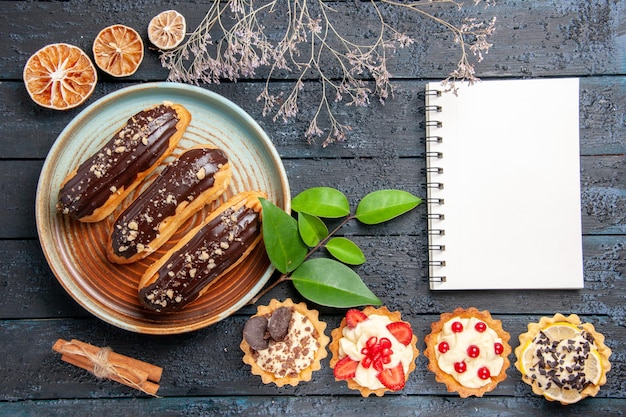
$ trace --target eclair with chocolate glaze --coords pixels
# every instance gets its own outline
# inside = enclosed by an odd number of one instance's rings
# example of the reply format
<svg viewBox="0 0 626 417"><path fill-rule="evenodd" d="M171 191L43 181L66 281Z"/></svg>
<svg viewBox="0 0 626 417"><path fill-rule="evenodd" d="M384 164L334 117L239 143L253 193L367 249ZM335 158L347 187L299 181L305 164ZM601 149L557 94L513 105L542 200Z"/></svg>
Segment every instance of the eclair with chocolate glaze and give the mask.
<svg viewBox="0 0 626 417"><path fill-rule="evenodd" d="M187 150L162 170L154 181L122 212L118 216L114 223L107 247L107 257L112 263L125 264L134 262L146 257L165 243L179 228L187 220L207 204L213 202L227 189L232 177L232 171L227 157L222 150L206 146L197 146Z"/></svg>
<svg viewBox="0 0 626 417"><path fill-rule="evenodd" d="M203 222L185 235L180 242L147 269L139 283L139 300L148 309L157 312L170 312L179 310L205 293L218 279L238 265L258 245L262 238L261 229L261 210L260 197L266 198L265 193L258 191L250 191L237 194L210 214Z"/></svg>
<svg viewBox="0 0 626 417"><path fill-rule="evenodd" d="M70 173L62 182L56 209L61 213L82 222L97 222L111 214L133 189L174 150L191 120L191 115L182 105L165 102L139 112L130 118L113 136L106 144Z"/></svg>

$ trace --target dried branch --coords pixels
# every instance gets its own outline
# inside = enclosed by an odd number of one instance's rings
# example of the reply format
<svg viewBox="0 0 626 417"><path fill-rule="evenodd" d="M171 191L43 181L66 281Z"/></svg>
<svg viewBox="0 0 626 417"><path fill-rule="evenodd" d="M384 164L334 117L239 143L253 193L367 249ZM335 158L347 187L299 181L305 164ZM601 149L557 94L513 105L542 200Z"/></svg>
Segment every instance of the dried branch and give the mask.
<svg viewBox="0 0 626 417"><path fill-rule="evenodd" d="M477 82L471 56L480 62L491 46L487 39L495 30L495 17L489 22L482 22L470 17L458 26L428 12L426 6L432 3L447 3L460 8L464 3L453 0L410 1L394 0L372 0L364 6L373 8L377 30L375 37L361 43L349 39L341 30L341 15L323 0L266 0L262 1L244 0L214 1L203 20L185 42L174 49L161 54L161 63L169 72L168 80L192 83L217 83L225 79L234 81L255 76L255 71L262 67L269 68L266 83L257 100L263 102L263 115L273 114L273 120L289 120L299 113L300 92L304 89L304 78L316 77L322 86L319 103L304 134L309 144L325 134L323 146L344 140L351 127L340 122L334 115L333 102L342 102L349 106L368 106L373 95L383 102L393 94L393 87L387 65L390 55L398 49L411 46L415 41L408 35L387 24L383 7L407 10L432 20L451 31L460 50L460 57L455 70L443 81L453 90L457 81ZM296 74L294 86L288 95L271 93L270 82L280 70ZM289 18L280 30L278 39L271 39L263 25L277 7L286 8L286 14ZM326 129L319 128L322 114L326 116ZM331 68L339 68L340 74L334 74ZM494 0L485 0L485 4L490 5ZM482 0L473 0L477 5Z"/></svg>

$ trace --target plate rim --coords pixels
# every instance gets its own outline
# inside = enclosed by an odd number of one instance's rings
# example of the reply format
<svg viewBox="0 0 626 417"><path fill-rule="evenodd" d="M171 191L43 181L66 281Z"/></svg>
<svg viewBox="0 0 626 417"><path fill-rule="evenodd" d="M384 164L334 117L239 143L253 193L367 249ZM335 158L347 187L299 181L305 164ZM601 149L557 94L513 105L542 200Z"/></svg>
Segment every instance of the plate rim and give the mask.
<svg viewBox="0 0 626 417"><path fill-rule="evenodd" d="M167 82L149 82L123 87L100 98L75 115L57 136L50 148L43 164L37 183L35 202L35 216L38 239L47 263L56 279L70 296L83 308L97 318L116 327L136 333L160 335L180 334L198 330L216 323L233 314L247 304L266 284L276 269L271 264L247 293L225 311L210 319L199 320L183 327L160 327L149 320L140 323L127 323L117 311L113 316L104 310L96 303L90 303L78 296L80 294L91 300L90 296L77 285L74 278L59 271L59 264L51 254L54 250L45 240L43 229L50 215L50 200L42 201L47 190L51 190L51 174L51 164L59 159L71 138L70 132L86 122L87 117L93 117L101 107L110 105L125 97L154 91L165 92L169 89L200 97L207 102L217 102L246 123L248 128L253 130L259 136L279 175L284 209L287 213L291 213L291 196L288 178L281 158L266 132L249 114L238 105L227 98L200 86L165 81Z"/></svg>

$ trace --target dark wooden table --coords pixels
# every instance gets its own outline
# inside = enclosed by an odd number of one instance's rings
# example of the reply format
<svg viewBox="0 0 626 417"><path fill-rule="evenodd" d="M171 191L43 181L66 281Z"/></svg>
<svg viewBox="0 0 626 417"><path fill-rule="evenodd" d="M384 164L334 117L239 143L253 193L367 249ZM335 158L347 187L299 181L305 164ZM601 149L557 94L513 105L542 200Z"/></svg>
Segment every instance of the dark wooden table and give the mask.
<svg viewBox="0 0 626 417"><path fill-rule="evenodd" d="M440 314L460 306L487 309L511 332L513 349L529 321L557 312L578 314L604 334L613 353L608 381L597 396L565 408L534 395L512 365L506 380L483 398L460 399L435 381L422 354L417 358L417 368L401 393L364 399L335 380L326 358L310 382L283 388L263 384L242 362L239 346L244 321L257 310L252 305L208 328L177 336L149 336L122 331L88 314L62 289L48 266L39 245L34 214L36 186L42 164L57 135L85 106L64 113L40 108L30 100L22 81L22 69L29 56L47 43L67 41L89 51L95 35L105 26L119 22L136 28L147 42L146 26L151 17L172 6L166 1L73 2L2 1L0 16L0 287L3 291L0 307L0 416L63 416L276 415L477 415L624 415L626 411L626 266L626 1L533 1L501 0L491 9L432 7L439 15L455 20L465 14L486 18L497 15L497 27L488 56L475 68L482 79L581 76L580 105L581 184L585 285L581 291L488 291L430 292L426 279L426 206L382 226L364 227L352 223L343 230L362 246L369 261L357 271L390 310L400 310L418 334L420 352L424 348L423 337ZM333 186L345 192L353 205L368 192L391 186L425 197L424 150L420 92L427 81L443 79L454 67L457 54L448 35L439 26L409 14L391 16L393 23L413 34L418 40L412 47L398 51L390 64L397 93L383 106L374 100L368 108L338 107L338 114L355 127L345 142L325 147L305 144L304 133L311 110L302 104L303 115L290 124L273 123L255 100L264 78L203 86L234 101L253 116L268 133L283 160L294 195L311 186ZM63 363L51 349L56 338L76 338L163 366L164 370L159 400L113 382L98 380L86 372ZM89 103L123 87L149 81L163 81L168 74L160 65L157 53L147 47L145 60L136 75L120 80L102 76ZM335 8L346 13L346 23L356 37L368 36L367 7L337 1ZM187 17L189 30L196 27L208 7L208 2L178 2L174 7ZM290 283L283 283L258 302L265 305L272 298L301 300ZM330 330L338 325L344 311L318 307ZM313 102L320 87L313 81L308 83L304 99ZM276 80L276 88L290 89L289 79Z"/></svg>

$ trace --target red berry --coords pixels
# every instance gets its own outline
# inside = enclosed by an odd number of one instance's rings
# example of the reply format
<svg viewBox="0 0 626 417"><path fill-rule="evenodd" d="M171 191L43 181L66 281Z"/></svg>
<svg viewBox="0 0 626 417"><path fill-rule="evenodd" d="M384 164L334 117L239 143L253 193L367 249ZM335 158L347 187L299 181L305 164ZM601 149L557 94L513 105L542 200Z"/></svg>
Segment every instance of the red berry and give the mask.
<svg viewBox="0 0 626 417"><path fill-rule="evenodd" d="M370 367L372 363L372 357L370 356L365 356L361 361L361 365L366 369Z"/></svg>
<svg viewBox="0 0 626 417"><path fill-rule="evenodd" d="M364 313L359 310L355 309L351 309L347 311L346 316L346 323L348 327L352 329L352 328L356 327L357 324L367 319L367 317Z"/></svg>
<svg viewBox="0 0 626 417"><path fill-rule="evenodd" d="M372 349L373 348L377 345L378 341L377 337L375 336L371 336L366 342L366 346L368 349Z"/></svg>
<svg viewBox="0 0 626 417"><path fill-rule="evenodd" d="M358 366L358 362L353 360L349 356L345 356L345 357L336 363L334 367L334 375L336 379L341 380L352 379L356 374L356 370Z"/></svg>
<svg viewBox="0 0 626 417"><path fill-rule="evenodd" d="M451 328L452 332L457 333L459 333L463 331L463 326L461 322L456 321L451 324Z"/></svg>
<svg viewBox="0 0 626 417"><path fill-rule="evenodd" d="M368 368L371 366L380 373L383 370L384 364L390 363L393 352L391 348L392 344L390 340L386 338L381 338L380 340L375 336L371 336L366 342L366 346L361 349L361 353L365 357L360 361L364 368Z"/></svg>
<svg viewBox="0 0 626 417"><path fill-rule="evenodd" d="M487 328L486 324L483 322L477 322L475 325L475 329L476 331L481 333L485 331Z"/></svg>
<svg viewBox="0 0 626 417"><path fill-rule="evenodd" d="M438 347L438 351L443 354L446 353L449 349L449 344L445 341L443 341L439 343Z"/></svg>
<svg viewBox="0 0 626 417"><path fill-rule="evenodd" d="M413 335L412 329L409 323L400 321L398 322L392 322L386 326L390 333L401 343L407 347L411 342Z"/></svg>
<svg viewBox="0 0 626 417"><path fill-rule="evenodd" d="M477 374L479 378L485 380L489 378L490 378L490 372L488 368L486 367L482 367L478 369Z"/></svg>
<svg viewBox="0 0 626 417"><path fill-rule="evenodd" d="M379 344L382 349L389 348L392 346L392 345L391 341L387 338L381 338Z"/></svg>
<svg viewBox="0 0 626 417"><path fill-rule="evenodd" d="M465 362L458 362L454 363L454 368L457 373L463 373L467 370L467 366Z"/></svg>
<svg viewBox="0 0 626 417"><path fill-rule="evenodd" d="M401 362L394 368L388 368L381 371L377 376L377 377L382 384L389 389L395 391L399 390L403 388L405 384L405 376L403 367Z"/></svg>
<svg viewBox="0 0 626 417"><path fill-rule="evenodd" d="M480 350L478 346L474 345L470 345L467 349L467 353L470 358L475 358L479 356L480 354Z"/></svg>
<svg viewBox="0 0 626 417"><path fill-rule="evenodd" d="M495 354L499 355L503 353L504 349L503 345L501 343L497 342L495 343L494 344L494 348Z"/></svg>

